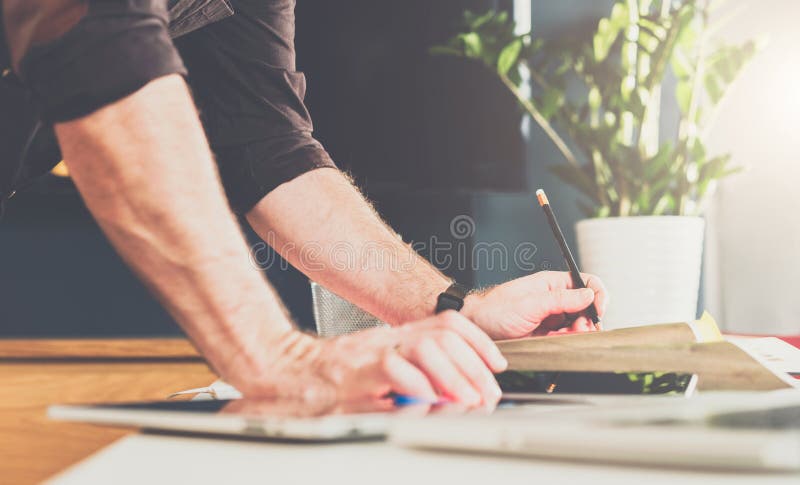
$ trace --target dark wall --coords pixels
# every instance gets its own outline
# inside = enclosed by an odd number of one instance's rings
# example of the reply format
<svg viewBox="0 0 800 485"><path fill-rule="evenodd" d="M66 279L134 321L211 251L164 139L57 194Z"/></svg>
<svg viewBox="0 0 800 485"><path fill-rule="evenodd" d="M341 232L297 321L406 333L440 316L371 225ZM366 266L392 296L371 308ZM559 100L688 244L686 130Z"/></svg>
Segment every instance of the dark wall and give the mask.
<svg viewBox="0 0 800 485"><path fill-rule="evenodd" d="M149 336L180 335L182 331L118 256L94 221L70 182L50 176L40 182L31 190L19 194L9 201L7 213L0 223L0 337ZM281 271L281 261L279 257L265 271L278 290L287 297L287 303L296 320L306 328L313 329L308 283L293 271ZM259 242L258 238L247 226L242 226L251 245Z"/></svg>
<svg viewBox="0 0 800 485"><path fill-rule="evenodd" d="M0 336L72 336L167 335L180 333L179 329L122 262L96 225L70 183L51 180L36 187L43 189L20 193L9 201L5 217L0 223Z"/></svg>
<svg viewBox="0 0 800 485"><path fill-rule="evenodd" d="M367 0L330 1L326 0L305 0L298 3L296 41L298 68L306 74L308 82L307 103L315 123L315 133L341 167L352 172L368 189L378 184L388 184L410 188L466 188L512 190L524 188L524 144L518 128L521 116L512 97L499 85L494 75L481 65L448 57L433 57L428 54L429 47L444 41L456 32L464 9L483 11L492 6L508 8L511 3L480 0L410 0L399 2Z"/></svg>

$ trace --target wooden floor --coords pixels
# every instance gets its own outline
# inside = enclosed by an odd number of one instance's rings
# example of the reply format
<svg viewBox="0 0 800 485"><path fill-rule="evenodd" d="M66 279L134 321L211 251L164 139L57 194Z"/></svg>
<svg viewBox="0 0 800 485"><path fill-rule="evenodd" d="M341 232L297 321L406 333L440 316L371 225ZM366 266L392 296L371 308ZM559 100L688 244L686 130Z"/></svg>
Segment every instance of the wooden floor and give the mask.
<svg viewBox="0 0 800 485"><path fill-rule="evenodd" d="M18 485L38 483L132 431L124 429L50 421L46 416L47 406L58 403L82 403L160 399L177 390L208 385L216 378L187 341L176 339L140 339L136 340L0 340L0 482Z"/></svg>

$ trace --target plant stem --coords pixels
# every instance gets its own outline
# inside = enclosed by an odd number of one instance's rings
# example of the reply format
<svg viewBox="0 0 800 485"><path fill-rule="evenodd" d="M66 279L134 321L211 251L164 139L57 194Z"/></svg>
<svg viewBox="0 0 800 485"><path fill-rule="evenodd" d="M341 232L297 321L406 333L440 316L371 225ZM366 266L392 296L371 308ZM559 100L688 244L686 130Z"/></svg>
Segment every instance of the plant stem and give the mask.
<svg viewBox="0 0 800 485"><path fill-rule="evenodd" d="M643 87L649 94L649 98L644 108L641 126L637 142L641 153L647 158L655 156L660 147L659 134L659 128L661 105L661 95L662 87L660 83L653 83L652 79L662 79L663 73L668 57L665 53L670 53L677 38L677 30L674 22L670 25L664 38L665 49L660 56L656 57L655 64L651 64L653 60L653 53L648 52L641 54L649 57L648 67L649 73L643 73ZM670 5L669 1L663 1L659 16L660 23L664 24L670 17ZM655 76L650 75L655 72Z"/></svg>
<svg viewBox="0 0 800 485"><path fill-rule="evenodd" d="M535 69L529 68L529 72L532 80L538 84L544 89L549 89L550 86L546 79L537 71Z"/></svg>
<svg viewBox="0 0 800 485"><path fill-rule="evenodd" d="M505 74L499 74L500 79L537 124L541 127L568 162L575 167L580 169L581 165L571 150L545 117L539 111L520 91L516 85Z"/></svg>
<svg viewBox="0 0 800 485"><path fill-rule="evenodd" d="M682 163L681 172L681 178L679 182L679 195L677 211L678 215L684 215L688 204L689 190L687 178L690 163L691 163L689 151L696 141L698 134L698 111L701 91L705 74L705 46L707 38L707 31L709 2L705 1L701 11L702 26L696 50L696 63L692 81L692 87L690 92L689 105L686 116L680 121L678 133L678 138L681 151L679 156Z"/></svg>
<svg viewBox="0 0 800 485"><path fill-rule="evenodd" d="M638 46L639 34L638 24L639 20L638 4L636 0L627 0L628 22L623 31L623 46L621 52L621 63L626 72L625 78L623 80L623 99L628 102L628 97L635 93L639 83L637 78L639 59L639 50ZM622 117L622 143L627 146L634 146L635 134L641 130L641 122L638 131L636 128L636 120L631 117Z"/></svg>

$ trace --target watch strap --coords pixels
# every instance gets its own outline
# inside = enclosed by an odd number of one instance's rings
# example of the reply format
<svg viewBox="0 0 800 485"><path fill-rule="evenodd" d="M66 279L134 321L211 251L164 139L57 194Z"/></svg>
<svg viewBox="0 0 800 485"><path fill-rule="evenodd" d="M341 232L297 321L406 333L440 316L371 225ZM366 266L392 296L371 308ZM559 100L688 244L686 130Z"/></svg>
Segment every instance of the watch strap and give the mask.
<svg viewBox="0 0 800 485"><path fill-rule="evenodd" d="M453 283L443 292L439 294L435 311L436 314L449 310L459 311L463 307L465 299L470 290L466 287L457 283Z"/></svg>

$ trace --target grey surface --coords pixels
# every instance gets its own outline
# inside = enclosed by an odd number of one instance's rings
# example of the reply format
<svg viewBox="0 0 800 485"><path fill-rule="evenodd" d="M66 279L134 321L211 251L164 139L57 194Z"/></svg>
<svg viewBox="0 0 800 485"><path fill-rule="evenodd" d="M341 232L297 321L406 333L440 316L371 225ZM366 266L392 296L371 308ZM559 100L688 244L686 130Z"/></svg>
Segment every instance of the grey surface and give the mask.
<svg viewBox="0 0 800 485"><path fill-rule="evenodd" d="M313 306L313 313L317 328L317 333L322 337L332 337L355 332L366 329L388 325L360 308L323 287L315 282L311 282L311 287Z"/></svg>

